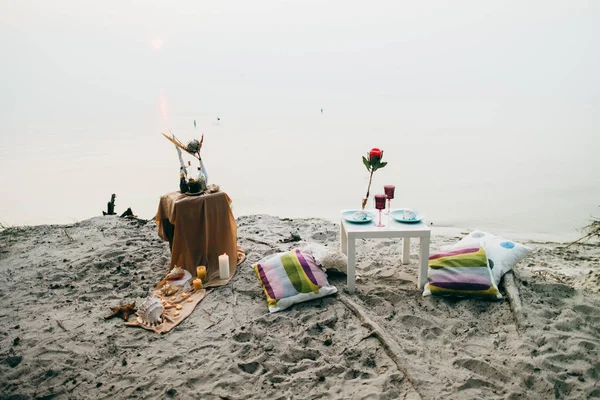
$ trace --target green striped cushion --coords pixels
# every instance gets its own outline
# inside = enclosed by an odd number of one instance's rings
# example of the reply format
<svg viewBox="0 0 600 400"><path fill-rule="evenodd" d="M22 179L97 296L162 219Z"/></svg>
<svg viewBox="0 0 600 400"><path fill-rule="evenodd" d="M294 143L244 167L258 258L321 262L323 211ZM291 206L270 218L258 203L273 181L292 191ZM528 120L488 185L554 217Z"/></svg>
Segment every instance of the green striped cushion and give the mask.
<svg viewBox="0 0 600 400"><path fill-rule="evenodd" d="M485 250L479 247L471 247L433 254L429 258L428 280L423 295L458 296L471 296L495 299L500 299L502 297L494 281L488 262Z"/></svg>
<svg viewBox="0 0 600 400"><path fill-rule="evenodd" d="M326 275L315 261L310 251L301 249L294 249L288 252L275 254L264 259L253 265L253 267L266 295L269 312L276 312L288 308L294 304L336 293L337 289L328 283Z"/></svg>

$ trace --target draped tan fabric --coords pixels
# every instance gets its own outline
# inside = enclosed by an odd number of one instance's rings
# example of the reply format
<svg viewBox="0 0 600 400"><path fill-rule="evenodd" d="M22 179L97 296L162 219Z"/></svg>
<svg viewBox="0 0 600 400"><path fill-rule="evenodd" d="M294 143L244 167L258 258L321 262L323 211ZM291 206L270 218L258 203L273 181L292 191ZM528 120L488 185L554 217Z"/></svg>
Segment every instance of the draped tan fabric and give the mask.
<svg viewBox="0 0 600 400"><path fill-rule="evenodd" d="M215 287L227 284L236 271L237 264L241 263L245 256L243 250L237 247L237 228L230 206L231 200L225 192L220 192L193 197L185 195L179 192L172 192L161 197L156 216L159 236L164 240L168 240L171 247L171 258L170 269L177 265L190 272L196 278L196 266L205 265L207 269L207 279L203 287ZM230 279L220 279L218 256L226 253L229 257Z"/></svg>
<svg viewBox="0 0 600 400"><path fill-rule="evenodd" d="M124 324L125 326L138 327L158 333L167 333L184 320L192 313L197 305L212 289L207 290L203 289L192 293L184 299L179 295L173 300L168 299L170 304L174 306L181 305L181 309L171 308L164 311L163 316L163 321L160 325L154 326L149 326L141 324L135 315L132 321L126 322ZM160 292L157 287L153 292L154 295L158 295L160 298ZM191 302L187 300L191 298Z"/></svg>

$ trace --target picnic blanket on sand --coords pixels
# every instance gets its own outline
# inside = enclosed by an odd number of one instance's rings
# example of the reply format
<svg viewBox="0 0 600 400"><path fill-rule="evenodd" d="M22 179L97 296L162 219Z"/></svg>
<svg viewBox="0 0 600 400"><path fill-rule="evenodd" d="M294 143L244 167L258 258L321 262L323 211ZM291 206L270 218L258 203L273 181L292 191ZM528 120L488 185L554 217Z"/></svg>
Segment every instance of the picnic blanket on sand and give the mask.
<svg viewBox="0 0 600 400"><path fill-rule="evenodd" d="M164 310L162 323L156 326L148 326L140 323L135 315L133 320L125 323L126 326L140 327L144 329L158 333L167 333L182 322L193 312L196 307L213 289L202 289L198 291L184 292L182 288L172 296L162 296L161 289L167 281L164 277L153 290L151 294L167 301L171 307ZM218 273L215 280L211 281L211 274L207 274L208 280L205 285L210 287L223 286L231 279L224 280L218 279ZM237 263L230 263L234 264L234 268L245 260L245 252L240 248L237 253ZM182 306L178 311L177 307L178 305Z"/></svg>
<svg viewBox="0 0 600 400"><path fill-rule="evenodd" d="M149 326L141 324L138 320L136 315L132 321L124 323L125 326L137 326L147 330L159 333L167 333L184 320L193 312L196 306L212 289L203 289L196 292L192 292L183 298L179 292L175 296L167 297L163 297L174 307L164 310L162 323L156 326ZM154 289L153 294L160 295L158 289ZM176 306L181 304L181 309L177 310ZM174 301L170 299L174 297Z"/></svg>

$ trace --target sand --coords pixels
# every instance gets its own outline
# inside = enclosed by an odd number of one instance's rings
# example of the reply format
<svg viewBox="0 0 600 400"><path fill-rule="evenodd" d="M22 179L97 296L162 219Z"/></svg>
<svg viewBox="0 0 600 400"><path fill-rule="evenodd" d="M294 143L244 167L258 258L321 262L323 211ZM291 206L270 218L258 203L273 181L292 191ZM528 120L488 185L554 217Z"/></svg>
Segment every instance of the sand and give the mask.
<svg viewBox="0 0 600 400"><path fill-rule="evenodd" d="M416 287L417 253L414 246L410 265L399 265L401 245L398 240L357 240L357 293L347 295L344 275L328 274L339 294L301 304L279 313L269 314L263 294L250 265L266 255L295 247L298 243L279 243L295 231L304 241L339 246L339 225L320 219L284 219L263 215L238 218L239 243L248 255L229 285L212 291L185 322L164 336L124 325L121 319L104 320L111 306L142 299L168 270L169 246L158 238L155 223L114 217L98 217L70 225L11 228L0 233L0 353L0 399L200 398L205 399L420 399L499 399L600 398L600 247L591 245L568 248L558 243L526 243L536 249L515 271L525 315L525 327L519 332L508 300L492 301L424 298ZM431 251L453 243L459 238L433 232ZM364 310L363 322L351 309Z"/></svg>

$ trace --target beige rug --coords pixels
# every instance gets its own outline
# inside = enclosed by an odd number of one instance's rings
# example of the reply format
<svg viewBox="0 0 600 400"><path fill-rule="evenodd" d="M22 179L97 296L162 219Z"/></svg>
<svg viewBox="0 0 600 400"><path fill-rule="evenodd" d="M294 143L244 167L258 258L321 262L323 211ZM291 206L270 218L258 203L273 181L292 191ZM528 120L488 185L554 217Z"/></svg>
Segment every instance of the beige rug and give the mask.
<svg viewBox="0 0 600 400"><path fill-rule="evenodd" d="M167 282L166 278L163 278L151 293L164 301L165 306L165 310L163 314L163 322L156 326L143 325L135 314L132 320L124 323L125 326L140 327L144 329L158 333L166 333L170 331L184 320L193 312L196 307L213 288L227 284L233 276L229 278L225 280L217 279L210 280L204 285L210 289L202 289L198 291L184 292L180 289L177 293L171 296L162 296L161 289ZM237 254L237 261L236 266L240 265L246 258L244 250L238 247Z"/></svg>

